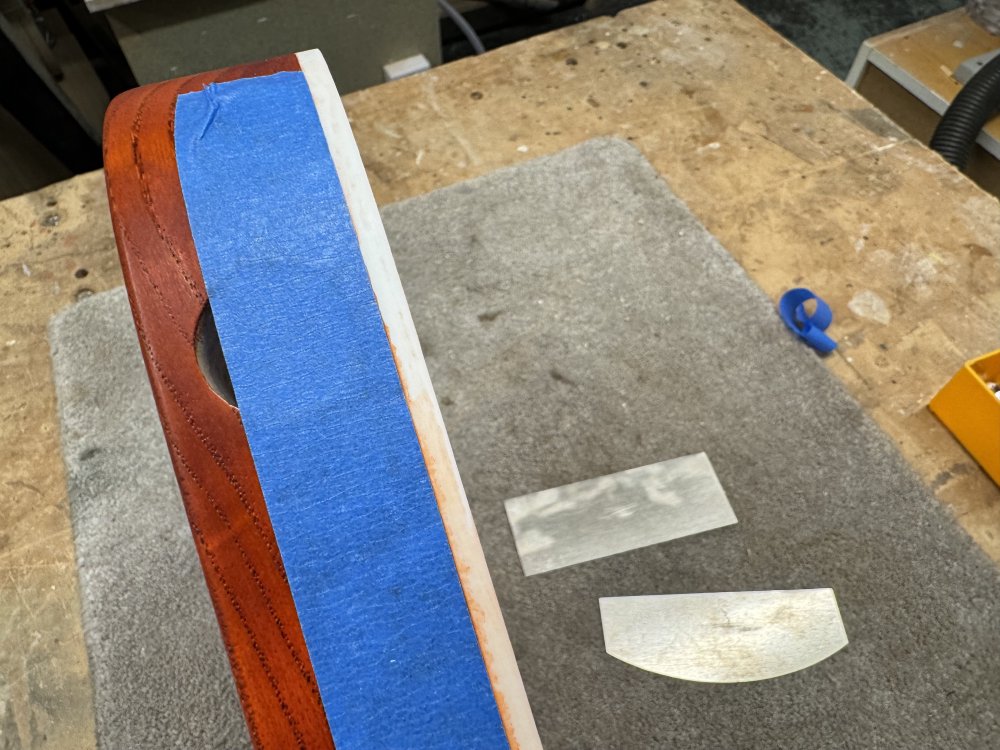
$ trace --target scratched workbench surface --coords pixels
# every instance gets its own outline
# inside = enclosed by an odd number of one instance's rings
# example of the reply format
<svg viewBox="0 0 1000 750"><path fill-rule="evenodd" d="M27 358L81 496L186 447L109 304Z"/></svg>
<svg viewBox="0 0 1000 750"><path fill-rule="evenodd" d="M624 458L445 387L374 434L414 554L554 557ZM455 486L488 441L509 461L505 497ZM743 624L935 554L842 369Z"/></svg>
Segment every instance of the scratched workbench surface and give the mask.
<svg viewBox="0 0 1000 750"><path fill-rule="evenodd" d="M771 297L802 283L829 300L837 316L831 332L842 345L826 363L882 427L959 521L994 560L1000 561L1000 493L926 410L926 402L964 360L997 347L1000 324L1000 204L906 135L850 90L733 2L666 0L533 39L346 97L346 104L378 201L382 206L605 134L627 138L639 148L676 192ZM0 204L0 297L5 301L0 326L0 657L0 748L85 748L93 745L92 699L82 638L76 576L46 331L51 314L85 295L122 284L100 173L91 173Z"/></svg>

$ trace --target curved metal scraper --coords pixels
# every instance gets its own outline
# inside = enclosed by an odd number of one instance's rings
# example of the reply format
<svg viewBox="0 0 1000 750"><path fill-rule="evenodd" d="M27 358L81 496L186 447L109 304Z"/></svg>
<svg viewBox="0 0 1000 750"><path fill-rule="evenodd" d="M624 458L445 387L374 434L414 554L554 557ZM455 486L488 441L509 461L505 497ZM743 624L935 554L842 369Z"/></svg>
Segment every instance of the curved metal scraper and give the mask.
<svg viewBox="0 0 1000 750"><path fill-rule="evenodd" d="M768 679L803 669L819 662L843 648L848 642L833 589L806 590L743 592L602 598L600 603L606 650L608 654L642 669L674 678L704 682L732 683Z"/></svg>

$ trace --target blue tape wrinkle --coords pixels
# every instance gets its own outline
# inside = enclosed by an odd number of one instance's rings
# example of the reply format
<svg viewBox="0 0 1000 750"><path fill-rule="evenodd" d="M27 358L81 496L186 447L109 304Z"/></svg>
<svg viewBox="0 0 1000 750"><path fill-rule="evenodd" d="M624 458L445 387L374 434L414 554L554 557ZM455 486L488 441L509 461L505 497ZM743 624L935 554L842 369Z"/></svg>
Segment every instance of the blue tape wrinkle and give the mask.
<svg viewBox="0 0 1000 750"><path fill-rule="evenodd" d="M204 87L204 94L210 103L209 110L198 138L201 140L206 135L221 107L221 104L218 97L218 83L211 83Z"/></svg>
<svg viewBox="0 0 1000 750"><path fill-rule="evenodd" d="M832 312L828 304L807 288L794 288L782 295L778 307L779 313L786 326L813 348L822 353L827 353L836 349L838 343L825 333L832 321ZM815 300L816 306L813 315L807 314L804 305L810 300Z"/></svg>
<svg viewBox="0 0 1000 750"><path fill-rule="evenodd" d="M509 747L427 471L342 190L306 80L298 71L219 84L178 98L174 117L177 163L193 237L245 429L337 750L369 748L489 749Z"/></svg>

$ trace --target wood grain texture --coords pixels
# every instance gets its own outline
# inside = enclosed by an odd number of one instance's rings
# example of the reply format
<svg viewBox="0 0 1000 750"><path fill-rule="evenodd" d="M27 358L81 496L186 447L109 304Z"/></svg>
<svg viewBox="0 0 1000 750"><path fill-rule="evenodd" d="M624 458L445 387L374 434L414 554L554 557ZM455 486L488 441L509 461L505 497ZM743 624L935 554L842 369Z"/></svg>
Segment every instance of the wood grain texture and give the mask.
<svg viewBox="0 0 1000 750"><path fill-rule="evenodd" d="M177 95L201 89L206 84L299 69L295 56L287 56L256 64L236 67L147 86L123 94L112 103L105 120L105 169L112 220L140 343L168 445L253 742L256 748L333 748L333 742L238 410L210 390L195 358L195 330L207 297L186 213L174 153L173 118Z"/></svg>

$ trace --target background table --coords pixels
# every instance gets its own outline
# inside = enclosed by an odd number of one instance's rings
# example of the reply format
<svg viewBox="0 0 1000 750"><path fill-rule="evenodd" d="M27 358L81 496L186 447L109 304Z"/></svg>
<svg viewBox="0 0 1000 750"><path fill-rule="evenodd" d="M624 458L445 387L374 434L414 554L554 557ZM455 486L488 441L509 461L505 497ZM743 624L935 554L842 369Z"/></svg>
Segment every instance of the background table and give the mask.
<svg viewBox="0 0 1000 750"><path fill-rule="evenodd" d="M957 9L868 39L861 46L847 79L848 83L922 143L929 143L941 116L963 86L956 77L966 61L997 49L998 39L972 20L964 9ZM1000 196L1000 119L995 118L986 124L973 149L965 173L985 189Z"/></svg>
<svg viewBox="0 0 1000 750"><path fill-rule="evenodd" d="M1000 492L925 408L928 400L964 360L996 348L1000 323L1000 204L735 3L665 0L532 39L403 80L352 94L344 99L378 200L381 206L605 134L631 140L771 297L794 285L810 286L829 301L837 316L831 332L842 344L826 363L889 435L918 472L989 555L1000 562ZM100 173L91 173L0 204L0 294L6 303L0 332L0 626L0 736L8 747L83 748L93 745L93 719L46 330L51 314L82 296L122 284Z"/></svg>

